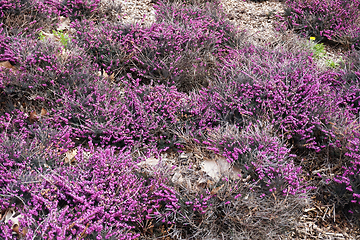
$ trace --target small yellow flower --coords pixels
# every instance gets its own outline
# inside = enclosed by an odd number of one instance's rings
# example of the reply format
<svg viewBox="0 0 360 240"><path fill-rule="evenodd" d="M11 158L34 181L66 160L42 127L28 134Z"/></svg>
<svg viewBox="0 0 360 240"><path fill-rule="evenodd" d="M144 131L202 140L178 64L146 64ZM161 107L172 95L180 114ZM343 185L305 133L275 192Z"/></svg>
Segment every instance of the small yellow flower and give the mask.
<svg viewBox="0 0 360 240"><path fill-rule="evenodd" d="M312 41L315 41L316 38L314 37L310 37L311 42Z"/></svg>

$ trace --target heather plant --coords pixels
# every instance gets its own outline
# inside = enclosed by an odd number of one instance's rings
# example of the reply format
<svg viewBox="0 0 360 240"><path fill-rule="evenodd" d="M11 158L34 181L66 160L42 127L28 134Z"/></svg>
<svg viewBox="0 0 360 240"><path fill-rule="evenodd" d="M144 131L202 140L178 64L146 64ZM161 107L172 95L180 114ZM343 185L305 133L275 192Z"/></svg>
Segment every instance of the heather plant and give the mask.
<svg viewBox="0 0 360 240"><path fill-rule="evenodd" d="M168 84L175 85L181 91L189 91L194 88L199 88L208 84L208 76L215 72L228 54L228 45L233 44L234 36L230 34L232 28L224 23L220 15L195 8L182 9L178 6L160 4L157 10L158 22L149 27L131 26L125 26L118 24L105 23L97 26L88 21L74 22L73 26L77 31L73 42L87 50L88 54L94 56L94 62L109 74L115 73L115 77L131 73L133 78L140 78L145 85L153 82L157 84Z"/></svg>
<svg viewBox="0 0 360 240"><path fill-rule="evenodd" d="M156 219L160 221L159 225L171 224L168 219L178 208L177 199L173 190L165 185L162 179L145 178L136 174L136 167L128 153L115 154L114 149L97 149L94 153L94 149L90 152L78 148L78 153L76 157L76 166L62 164L59 157L55 167L48 169L39 169L29 175L24 171L19 175L15 175L12 181L6 181L1 190L1 201L3 207L10 206L14 207L21 216L22 220L20 224L21 229L26 229L26 239L39 237L44 238L52 237L63 238L70 238L81 235L96 239L102 238L134 239L140 235L141 227L147 220ZM8 224L1 223L1 237L11 238L11 226L9 231ZM25 170L28 165L24 160L21 164ZM2 177L9 177L10 168ZM16 200L21 199L20 203L11 199ZM47 153L52 152L48 148ZM15 171L19 174L22 171Z"/></svg>
<svg viewBox="0 0 360 240"><path fill-rule="evenodd" d="M336 62L329 64L332 68L320 68L319 59L326 58L325 45L308 42L304 44L284 38L266 46L257 46L240 34L226 21L218 1L163 1L156 4L156 22L148 27L118 22L119 3L96 0L0 1L1 24L0 37L0 117L0 219L0 238L39 238L136 239L143 237L169 236L177 239L204 238L271 239L292 231L304 204L303 200L317 178L309 183L302 179L313 165L298 160L314 155L317 166L327 164L343 165L335 176L315 184L330 193L329 202L356 213L359 200L359 137L358 130L359 104L359 53L355 48L336 68ZM298 30L320 39L326 38L336 42L354 44L358 33L348 29L358 23L349 17L345 19L347 26L336 20L349 16L340 10L359 3L342 0L320 3L320 8L304 7L317 1L287 1L291 6L287 23L292 27L303 24L301 18L323 13L327 22L320 18ZM197 156L199 150L212 159L223 158L242 172L236 176L223 174L218 181L200 169L202 158ZM144 170L138 162L146 156L184 151L196 152L195 160L171 160L172 167L162 162L151 172ZM66 31L57 31L53 24L61 17L69 17L72 22ZM20 23L11 29L10 22L21 17L37 20L28 29ZM42 32L52 32L60 41L48 38ZM3 216L10 212L14 213L10 220ZM349 11L355 18L357 9Z"/></svg>
<svg viewBox="0 0 360 240"><path fill-rule="evenodd" d="M231 239L276 239L280 233L285 231L290 233L296 225L297 219L301 212L301 208L305 203L304 199L289 194L285 195L276 191L271 194L265 194L266 190L262 189L258 181L250 181L247 179L231 180L223 176L219 181L195 192L188 191L189 189L176 185L179 189L179 203L181 207L176 217L174 226L170 236L180 239L215 239L219 236Z"/></svg>
<svg viewBox="0 0 360 240"><path fill-rule="evenodd" d="M89 18L98 21L107 19L106 20L118 21L118 16L121 11L120 3L112 1L90 0L39 0L34 1L22 0L9 1L3 0L0 4L0 23L7 32L14 35L23 34L34 36L40 31L51 32L56 26L61 16L69 17L71 20Z"/></svg>
<svg viewBox="0 0 360 240"><path fill-rule="evenodd" d="M73 90L99 78L94 73L95 68L91 66L87 56L83 54L81 49L69 45L65 51L64 47L59 43L53 41L29 40L22 38L5 36L0 50L4 54L0 54L0 61L10 61L17 69L17 74L7 74L5 71L0 73L4 85L3 96L7 101L8 108L18 101L33 105L31 102L39 102L37 108L45 107L45 101L53 101L59 98L57 95L62 88Z"/></svg>
<svg viewBox="0 0 360 240"><path fill-rule="evenodd" d="M360 93L360 87L359 82L360 76L359 51L354 49L348 53L344 60L341 63L341 67L339 71L341 77L340 77L338 85L342 85L344 90L342 93L342 97L344 100L350 107L356 116L359 117L359 111L360 103L359 105Z"/></svg>
<svg viewBox="0 0 360 240"><path fill-rule="evenodd" d="M1 29L0 32L0 41L1 39L0 48L0 60L3 61L8 61L13 65L17 63L17 54L16 49L15 49L10 46L14 43L16 44L18 38L12 38L5 34L3 29Z"/></svg>
<svg viewBox="0 0 360 240"><path fill-rule="evenodd" d="M266 120L273 123L279 134L290 140L296 148L314 148L319 150L327 142L325 133L322 129L323 124L327 124L328 117L342 108L349 106L334 102L334 98L342 98L339 90L332 87L339 75L331 71L323 72L318 70L311 57L306 52L294 53L284 52L280 49L272 50L250 46L239 51L238 67L229 67L228 71L218 76L217 85L203 97L209 99L209 104L214 105L219 115L219 119L230 120L241 127L243 115L256 120ZM352 113L348 112L349 119L353 117ZM227 99L226 105L221 99Z"/></svg>
<svg viewBox="0 0 360 240"><path fill-rule="evenodd" d="M156 166L146 168L146 172L150 175L159 173L171 179L172 185L176 190L180 208L177 213L173 215L173 224L168 234L173 238L180 239L211 239L220 236L225 238L244 239L254 239L275 238L283 231L290 233L296 225L297 220L305 203L305 194L299 192L294 196L288 191L286 195L281 191L272 191L258 180L244 174L240 174L235 177L224 173L219 175L219 179L215 180L197 167L197 154L209 157L214 156L220 156L206 143L200 143L184 133L179 133L182 139L183 149L189 157L193 151L197 153L186 161L174 161L169 157L162 158Z"/></svg>
<svg viewBox="0 0 360 240"><path fill-rule="evenodd" d="M287 26L307 36L314 36L322 40L326 39L335 42L340 43L346 46L357 45L359 44L359 31L360 33L359 24L359 1L340 0L336 1L326 1L310 0L312 1L298 0L295 1L289 0L286 3L287 7L285 16L287 24Z"/></svg>
<svg viewBox="0 0 360 240"><path fill-rule="evenodd" d="M320 175L318 172L316 177L320 179L317 183L319 187L316 193L318 199L321 199L324 204L330 204L336 206L337 211L341 211L347 218L353 220L358 224L359 208L359 177L358 154L358 149L357 145L358 137L358 124L357 120L346 125L339 123L333 125L334 132L333 143L328 150L326 162L330 165L328 171L322 171Z"/></svg>
<svg viewBox="0 0 360 240"><path fill-rule="evenodd" d="M223 127L214 131L209 134L209 142L214 142L213 147L219 149L227 160L239 166L243 169L244 175L249 175L253 179L258 180L264 185L263 187L271 192L274 191L280 191L287 195L289 193L294 195L304 190L304 183L300 180L299 176L301 172L301 168L295 167L291 158L295 156L290 154L290 150L285 145L279 138L273 135L275 131L269 126L259 123L253 126L250 124L240 132L236 127L232 126Z"/></svg>
<svg viewBox="0 0 360 240"><path fill-rule="evenodd" d="M270 193L273 192L281 192L286 195L287 194L298 195L305 191L306 184L300 178L301 168L295 166L292 159L295 155L290 154L290 149L286 147L286 142L277 137L273 128L269 125L258 122L256 125L251 123L241 131L236 125L223 125L209 131L205 134L196 136L194 140L205 147L209 150L226 158L226 160L242 169L242 178L250 177L251 180L258 182L264 192Z"/></svg>
<svg viewBox="0 0 360 240"><path fill-rule="evenodd" d="M156 18L157 22L166 22L182 26L184 28L191 28L195 29L199 28L203 33L205 28L211 30L211 34L218 39L217 43L221 46L229 46L233 47L236 46L239 40L237 37L237 33L234 27L230 22L226 20L225 15L220 8L219 2L215 1L216 2L207 2L206 4L198 6L184 6L177 3L169 4L165 2L162 2L155 6L156 10Z"/></svg>
<svg viewBox="0 0 360 240"><path fill-rule="evenodd" d="M341 93L344 102L349 106L349 110L356 116L351 118L350 119L344 116L336 116L335 113L329 121L332 122L331 127L333 129L331 139L331 154L335 161L341 159L341 171L338 171L335 177L329 176L325 184L323 184L326 190L331 196L331 198L327 200L330 204L334 204L344 211L349 218L356 219L359 212L358 206L359 202L359 181L358 146L358 140L359 136L358 129L359 105L359 82L358 65L359 67L358 51L355 50L350 53L342 64L341 73L338 85L342 86ZM336 114L341 115L341 111Z"/></svg>
<svg viewBox="0 0 360 240"><path fill-rule="evenodd" d="M55 25L58 14L57 10L46 1L36 0L37 1L21 0L14 0L10 1L6 0L2 0L0 3L0 23L7 33L15 35L20 34L35 35L33 34L41 30L49 30Z"/></svg>
<svg viewBox="0 0 360 240"><path fill-rule="evenodd" d="M76 19L89 18L95 14L99 7L101 0L64 0L60 2L59 7L61 12L60 14L70 18L72 20Z"/></svg>
<svg viewBox="0 0 360 240"><path fill-rule="evenodd" d="M348 143L347 148L348 151L345 154L345 158L349 158L344 161L345 163L343 167L344 171L343 174L334 178L334 181L340 185L346 190L344 194L340 195L338 199L340 205L345 205L353 203L357 208L360 203L360 191L359 187L360 181L360 177L359 154L359 133L355 130L352 135L347 139Z"/></svg>
<svg viewBox="0 0 360 240"><path fill-rule="evenodd" d="M74 127L73 137L92 140L94 144L103 146L112 145L122 148L127 148L156 146L157 142L162 142L164 148L170 144L167 138L171 137L167 128L172 124L176 122L178 111L181 111L181 105L185 96L174 88L167 88L163 86L159 86L155 87L147 86L135 88L128 86L122 89L116 89L107 83L103 82L86 86L75 93L64 91L59 99L63 104L53 109L54 113L54 121L63 124L68 124Z"/></svg>
<svg viewBox="0 0 360 240"><path fill-rule="evenodd" d="M89 149L77 148L76 152L75 161L71 163L65 154L74 147L74 143L71 139L71 127L57 128L43 120L33 124L28 121L28 117L19 110L0 117L1 153L0 201L1 207L0 212L8 211L12 208L21 221L16 222L19 232L23 232L27 239L39 237L44 238L50 237L67 238L81 235L96 239L112 237L118 239L133 239L139 236L146 226L146 221L155 220L157 226L172 224L171 220L179 207L174 190L167 186L166 178L146 176L141 174L134 163L134 157L128 152L117 152L113 149L95 149L90 141ZM13 239L14 223L6 221L0 223L1 233L2 238Z"/></svg>
<svg viewBox="0 0 360 240"><path fill-rule="evenodd" d="M119 2L115 1L93 0L63 0L56 2L53 5L57 7L61 16L69 17L71 21L77 20L90 19L95 22L99 22L103 20L118 21L119 19L118 17L121 11L121 6Z"/></svg>

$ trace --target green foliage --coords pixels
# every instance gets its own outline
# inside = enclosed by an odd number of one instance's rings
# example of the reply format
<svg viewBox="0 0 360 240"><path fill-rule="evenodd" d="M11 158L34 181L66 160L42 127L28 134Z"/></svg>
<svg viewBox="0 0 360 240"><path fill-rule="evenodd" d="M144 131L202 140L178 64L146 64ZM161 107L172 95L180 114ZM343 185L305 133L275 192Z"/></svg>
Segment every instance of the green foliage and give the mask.
<svg viewBox="0 0 360 240"><path fill-rule="evenodd" d="M323 43L314 43L315 39L316 38L312 37L310 39L311 44L310 47L312 52L315 59L318 60L325 58L328 58L328 55L325 49L325 47ZM340 62L344 61L342 59L341 57L339 60L327 59L325 61L326 66L333 69L340 67Z"/></svg>
<svg viewBox="0 0 360 240"><path fill-rule="evenodd" d="M325 47L323 43L317 43L319 44L314 44L312 47L313 52L316 59L320 59L326 56L326 54Z"/></svg>
<svg viewBox="0 0 360 240"><path fill-rule="evenodd" d="M41 31L39 34L39 40L44 41L45 40L45 36L43 32Z"/></svg>
<svg viewBox="0 0 360 240"><path fill-rule="evenodd" d="M60 39L61 44L66 48L67 48L68 43L70 40L70 36L69 38L68 34L62 32L64 31L61 30L57 31L53 30L52 32L54 35L55 36L59 37Z"/></svg>
<svg viewBox="0 0 360 240"><path fill-rule="evenodd" d="M59 31L52 30L52 34L56 37L59 38L60 43L66 48L68 47L68 43L70 40L71 39L68 34L63 32L63 30L59 30ZM45 41L46 37L46 33L45 35L44 32L40 31L38 39L41 41Z"/></svg>
<svg viewBox="0 0 360 240"><path fill-rule="evenodd" d="M330 59L329 58L326 62L326 65L329 67L334 69L340 67L340 66L339 62L335 62L334 60ZM339 60L342 61L342 59Z"/></svg>

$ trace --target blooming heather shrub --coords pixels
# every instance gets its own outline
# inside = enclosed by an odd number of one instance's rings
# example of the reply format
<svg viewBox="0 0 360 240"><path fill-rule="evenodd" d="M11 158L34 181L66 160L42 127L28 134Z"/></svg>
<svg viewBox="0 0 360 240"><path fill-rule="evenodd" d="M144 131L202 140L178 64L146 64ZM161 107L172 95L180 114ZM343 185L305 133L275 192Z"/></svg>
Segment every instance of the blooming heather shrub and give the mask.
<svg viewBox="0 0 360 240"><path fill-rule="evenodd" d="M148 31L151 33L152 43L148 45L149 47L144 48L139 55L135 70L135 76L142 78L144 83L149 83L153 81L159 84L168 84L175 85L181 91L187 92L195 88L208 85L208 76L212 74L217 68L220 61L220 56L221 47L215 44L217 37L212 35L204 36L202 31L205 29L200 29L200 31L192 30L191 31L165 24L154 24Z"/></svg>
<svg viewBox="0 0 360 240"><path fill-rule="evenodd" d="M116 1L98 0L58 0L51 4L59 9L59 14L66 17L69 17L71 21L85 19L90 19L97 22L104 20L115 21L119 21L118 15L121 11L121 7L120 3Z"/></svg>
<svg viewBox="0 0 360 240"><path fill-rule="evenodd" d="M169 224L178 208L177 199L174 191L166 185L166 179L140 175L129 152L115 153L114 149L94 149L90 141L90 151L82 148L78 148L74 164L67 163L62 155L74 146L74 142L70 138L71 127L65 127L57 130L52 126L42 121L30 125L26 115L17 110L11 114L7 113L0 117L0 146L2 150L0 154L0 200L1 212L13 207L20 216L20 232L25 228L26 239L54 237L64 239L81 235L93 239L104 239L110 237L118 239L135 239L144 229L147 221L153 219L157 221L157 226ZM13 239L11 223L0 222L1 231L0 238Z"/></svg>
<svg viewBox="0 0 360 240"><path fill-rule="evenodd" d="M290 53L279 50L270 50L249 46L239 50L237 60L215 78L213 87L204 90L198 100L210 111L218 116L212 121L227 122L242 127L244 118L249 118L253 121L264 120L273 124L278 133L288 139L298 148L313 148L319 150L327 143L327 134L322 125L327 124L327 120L333 113L350 107L343 100L339 89L333 88L332 85L340 75L331 71L325 72L318 71L309 54L303 52L297 53ZM345 111L350 120L355 115L349 111ZM336 101L339 97L342 101Z"/></svg>
<svg viewBox="0 0 360 240"><path fill-rule="evenodd" d="M71 46L65 53L62 46L49 42L35 41L22 44L22 39L18 40L12 37L8 37L12 42L8 48L10 53L17 57L16 62L19 69L18 74L9 74L3 73L3 82L5 86L2 93L9 102L14 102L14 95L20 95L27 97L33 96L30 105L34 105L38 109L43 107L49 111L52 117L49 121L60 125L58 127L70 125L75 128L70 137L77 137L83 139L92 139L94 143L103 145L113 144L119 147L134 147L134 145L154 145L157 141L165 148L170 145L172 136L166 128L176 122L177 115L181 110L181 104L187 99L186 95L178 92L174 86L169 88L162 86L133 88L128 86L123 93L124 89L111 85L106 80L94 75L91 70L90 62L80 49ZM18 45L22 48L14 48Z"/></svg>
<svg viewBox="0 0 360 240"><path fill-rule="evenodd" d="M180 239L218 238L271 239L291 230L302 207L301 199L310 187L301 180L302 168L296 165L294 152L307 156L308 152L327 150L331 163L337 164L340 156L343 169L325 188L332 196L331 201L358 209L360 176L358 123L360 91L359 80L359 51L353 50L341 69L322 71L313 61L313 56L290 43L282 48L273 43L273 48L254 46L241 37L225 19L218 1L188 0L185 5L172 0L159 2L156 6L156 22L150 26L125 25L117 21L116 13L121 5L97 0L38 0L34 2L19 0L12 1L0 0L1 25L0 34L0 62L7 61L14 66L14 70L0 68L0 214L13 208L20 217L20 230L26 232L25 239L49 238L70 239L133 239L158 233ZM177 182L168 182L166 171L172 171L163 165L150 174L136 164L143 155L158 154L167 150L195 150L191 146L213 156L224 157L233 165L242 168L241 180L223 178L215 183L195 165L182 166L194 187L185 188ZM68 33L71 40L66 47L56 41L34 38L41 26L49 30L60 16L69 17L73 22ZM316 33L333 41L348 41L356 33L341 27L342 23L334 21L329 32ZM309 11L324 14L323 9L308 8L300 15L301 0L292 3L294 16L287 21L293 24ZM0 239L14 239L11 222L0 222ZM340 5L344 0L322 3L332 11L357 5L357 1ZM25 30L19 22L11 26L22 17L27 21L35 21ZM348 13L338 13L334 19L340 19ZM309 27L307 33L315 35L316 31ZM327 28L325 21L316 26ZM350 26L358 24L346 18Z"/></svg>
<svg viewBox="0 0 360 240"><path fill-rule="evenodd" d="M178 110L180 112L183 99L187 97L172 87L157 86L157 87L146 86L135 88L128 86L122 89L117 89L107 83L90 84L79 89L75 92L65 91L61 93L62 97L58 99L62 104L53 108L54 118L55 123L68 124L74 127L73 136L83 139L88 139L99 145L114 145L118 147L124 147L132 149L134 147L156 146L156 142L160 141L164 147L170 145L169 140L168 127L172 124L176 122Z"/></svg>
<svg viewBox="0 0 360 240"><path fill-rule="evenodd" d="M174 3L175 4L170 4L166 2L161 2L155 6L156 12L156 20L160 23L165 21L174 25L178 25L186 29L193 29L199 31L206 32L205 29L209 30L211 35L217 39L216 43L223 47L228 46L232 47L236 46L239 40L236 35L237 35L236 29L230 22L226 20L226 16L221 10L219 1L209 2L200 6L186 6Z"/></svg>
<svg viewBox="0 0 360 240"><path fill-rule="evenodd" d="M338 89L342 88L340 96L343 100L349 107L354 114L359 118L360 98L360 52L354 49L348 53L343 63L341 63L342 67L338 70L339 78L336 83L334 82L333 86L337 86Z"/></svg>
<svg viewBox="0 0 360 240"><path fill-rule="evenodd" d="M180 10L174 7L167 7L163 4L157 10L158 22L149 27L130 26L124 27L123 25L106 23L102 25L95 25L87 21L73 23L73 27L77 30L77 34L73 41L81 47L87 50L88 54L94 56L94 62L108 73L119 76L131 73L133 78L140 78L145 85L153 82L161 84L168 84L175 85L181 91L189 91L194 88L208 85L207 77L218 70L228 53L228 45L233 42L234 36L230 34L232 28L222 20L221 16L209 13L200 9L192 8Z"/></svg>
<svg viewBox="0 0 360 240"><path fill-rule="evenodd" d="M51 106L58 98L59 91L67 90L72 91L85 85L89 82L95 81L100 78L95 76L91 62L86 54L80 49L71 45L65 50L61 44L56 42L35 40L30 41L23 38L15 37L4 37L4 41L0 45L0 61L10 61L17 69L16 74L9 74L5 72L0 72L4 88L2 94L7 103L6 111L12 111L12 105L18 101L28 104L28 107L33 106L38 109L42 107L47 109L50 107L44 103L48 102Z"/></svg>
<svg viewBox="0 0 360 240"><path fill-rule="evenodd" d="M12 1L5 0L0 1L0 25L9 33L15 35L22 34L33 35L42 29L50 29L55 23L54 19L58 16L58 12L56 8L49 4L47 0L44 1L40 0L10 0Z"/></svg>
<svg viewBox="0 0 360 240"><path fill-rule="evenodd" d="M76 29L76 33L72 39L75 44L84 49L91 56L93 56L93 61L101 68L109 74L115 73L117 77L120 71L128 64L134 54L139 51L133 46L140 46L144 43L143 38L139 36L140 34L130 26L125 26L121 24L117 23L106 22L102 24L96 25L92 21L85 20L81 21L74 21L70 26Z"/></svg>
<svg viewBox="0 0 360 240"><path fill-rule="evenodd" d="M24 176L29 175L30 179L33 174L36 180L36 172L43 169L52 168L57 164L55 160L60 155L73 146L72 141L68 138L67 127L59 131L52 129L47 125L30 125L27 116L21 112L16 110L10 114L6 113L0 117L0 134L1 138L0 143L1 153L1 166L0 170L1 174L0 181L0 204L2 207L1 211L9 207L14 203L22 203L28 200L29 192L24 191L23 186L16 185L17 181Z"/></svg>
<svg viewBox="0 0 360 240"><path fill-rule="evenodd" d="M14 65L16 64L18 60L17 58L18 58L16 50L19 49L20 46L18 45L17 48L13 48L13 44L19 44L18 41L19 41L18 38L13 38L9 37L4 33L4 29L0 29L0 61L8 61L12 64Z"/></svg>
<svg viewBox="0 0 360 240"><path fill-rule="evenodd" d="M357 121L354 122L347 125L338 125L333 127L336 129L337 140L334 145L334 149L339 148L337 155L334 156L330 155L330 158L335 157L335 160L341 159L340 169L336 171L336 175L334 176L322 174L318 176L326 180L321 182L320 187L321 185L319 196L326 204L334 204L344 215L358 223L360 210L359 206L360 200L360 191L359 187L360 181L359 152L359 130L358 132L359 125ZM323 194L328 197L324 198Z"/></svg>
<svg viewBox="0 0 360 240"><path fill-rule="evenodd" d="M23 168L12 169L11 161L7 158L1 158L7 161L2 170L5 174L0 175L7 180L2 182L0 198L2 210L12 205L22 215L21 228L27 228L26 239L40 237L74 238L79 235L95 239L106 239L110 237L118 239L134 239L139 236L139 232L146 221L150 219L157 219L162 224L169 224L168 220L178 208L177 199L173 190L165 185L163 180L151 178L147 179L136 174L136 168L129 154L125 153L115 154L114 149L99 149L89 152L80 148L76 157L76 166L62 164L58 157L56 167L49 169L38 169L29 174L26 170L29 165L26 159L17 165ZM12 238L7 224L0 223L2 238ZM52 154L49 148L46 153ZM14 200L22 199L20 203ZM6 157L6 151L2 153Z"/></svg>
<svg viewBox="0 0 360 240"><path fill-rule="evenodd" d="M290 149L286 147L285 142L277 137L272 126L259 122L253 126L251 123L245 128L241 130L235 126L223 126L213 130L208 133L207 141L202 142L207 145L209 150L214 150L224 156L228 161L242 167L244 174L244 178L248 175L253 179L260 182L263 186L264 192L266 188L271 192L278 191L284 194L291 194L295 195L304 191L305 185L300 178L301 168L295 166L292 159L293 155L290 153Z"/></svg>
<svg viewBox="0 0 360 240"><path fill-rule="evenodd" d="M97 10L98 10L101 0L62 0L59 7L60 9L60 14L70 18L71 20L78 19L89 18L94 15L95 15Z"/></svg>
<svg viewBox="0 0 360 240"><path fill-rule="evenodd" d="M360 15L360 1L356 0L341 0L331 1L309 0L287 0L286 3L287 7L286 12L286 20L289 27L301 32L308 36L314 36L320 38L326 39L349 46L353 44L358 45L360 37L359 17Z"/></svg>

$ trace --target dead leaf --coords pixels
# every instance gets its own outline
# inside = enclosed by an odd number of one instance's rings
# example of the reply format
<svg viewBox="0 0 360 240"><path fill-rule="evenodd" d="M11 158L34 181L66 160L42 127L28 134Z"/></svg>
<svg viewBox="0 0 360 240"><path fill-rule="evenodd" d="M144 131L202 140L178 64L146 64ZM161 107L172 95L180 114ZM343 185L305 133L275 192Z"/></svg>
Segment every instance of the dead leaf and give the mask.
<svg viewBox="0 0 360 240"><path fill-rule="evenodd" d="M36 111L32 111L29 116L29 120L31 124L32 122L32 124L37 121L38 121L39 117L37 116Z"/></svg>
<svg viewBox="0 0 360 240"><path fill-rule="evenodd" d="M208 160L201 162L201 169L206 173L213 179L218 182L221 176L221 171L220 167L217 163L216 161L212 160Z"/></svg>
<svg viewBox="0 0 360 240"><path fill-rule="evenodd" d="M2 61L4 62L0 62L0 67L4 67L10 69L14 68L13 67L13 65L10 65L12 64L8 61Z"/></svg>
<svg viewBox="0 0 360 240"><path fill-rule="evenodd" d="M151 157L149 158L148 158L144 161L138 163L137 165L141 167L146 166L154 167L155 166L159 164L160 160L160 159L155 158Z"/></svg>
<svg viewBox="0 0 360 240"><path fill-rule="evenodd" d="M226 176L230 178L231 179L240 179L242 174L241 169L235 166L232 166L232 164L228 162L225 158L220 157L216 159L205 159L205 160L201 162L201 169L205 172L216 181L220 181L218 180L222 177L220 176Z"/></svg>
<svg viewBox="0 0 360 240"><path fill-rule="evenodd" d="M110 80L113 81L115 80L114 73L112 73L109 77Z"/></svg>
<svg viewBox="0 0 360 240"><path fill-rule="evenodd" d="M115 76L113 72L111 75L108 75L105 71L104 69L102 73L100 72L102 71L99 71L95 74L100 77L101 77L101 76L106 79L113 81L115 80Z"/></svg>
<svg viewBox="0 0 360 240"><path fill-rule="evenodd" d="M17 68L12 65L11 64L9 61L2 61L4 62L0 62L0 68L3 68L10 69L15 73L17 72Z"/></svg>
<svg viewBox="0 0 360 240"><path fill-rule="evenodd" d="M219 191L220 190L224 187L225 184L222 184L222 185L212 190L210 194L213 195L217 194Z"/></svg>
<svg viewBox="0 0 360 240"><path fill-rule="evenodd" d="M77 154L77 150L76 148L71 150L70 150L65 153L65 155L64 162L67 163L71 163Z"/></svg>
<svg viewBox="0 0 360 240"><path fill-rule="evenodd" d="M58 40L59 38L53 34L44 32L42 32L42 33L45 38L45 39Z"/></svg>
<svg viewBox="0 0 360 240"><path fill-rule="evenodd" d="M29 229L25 228L20 232L19 226L18 224L14 224L16 225L11 229L20 236L23 237L25 237L28 231L28 230Z"/></svg>
<svg viewBox="0 0 360 240"><path fill-rule="evenodd" d="M41 110L40 116L43 117L47 114L47 112L43 107Z"/></svg>
<svg viewBox="0 0 360 240"><path fill-rule="evenodd" d="M215 184L215 182L210 180L207 181L207 186L211 186Z"/></svg>
<svg viewBox="0 0 360 240"><path fill-rule="evenodd" d="M4 211L0 216L0 222L4 222L6 225L10 220L12 224L12 227L11 227L13 231L23 237L26 235L27 231L27 230L25 227L20 233L20 219L24 217L20 214L21 213L16 212L14 206L13 208L9 208Z"/></svg>
<svg viewBox="0 0 360 240"><path fill-rule="evenodd" d="M47 112L44 108L42 108L39 116L36 112L37 111L34 111L30 112L29 116L29 120L31 124L32 123L36 122L41 118L45 116L46 116Z"/></svg>

